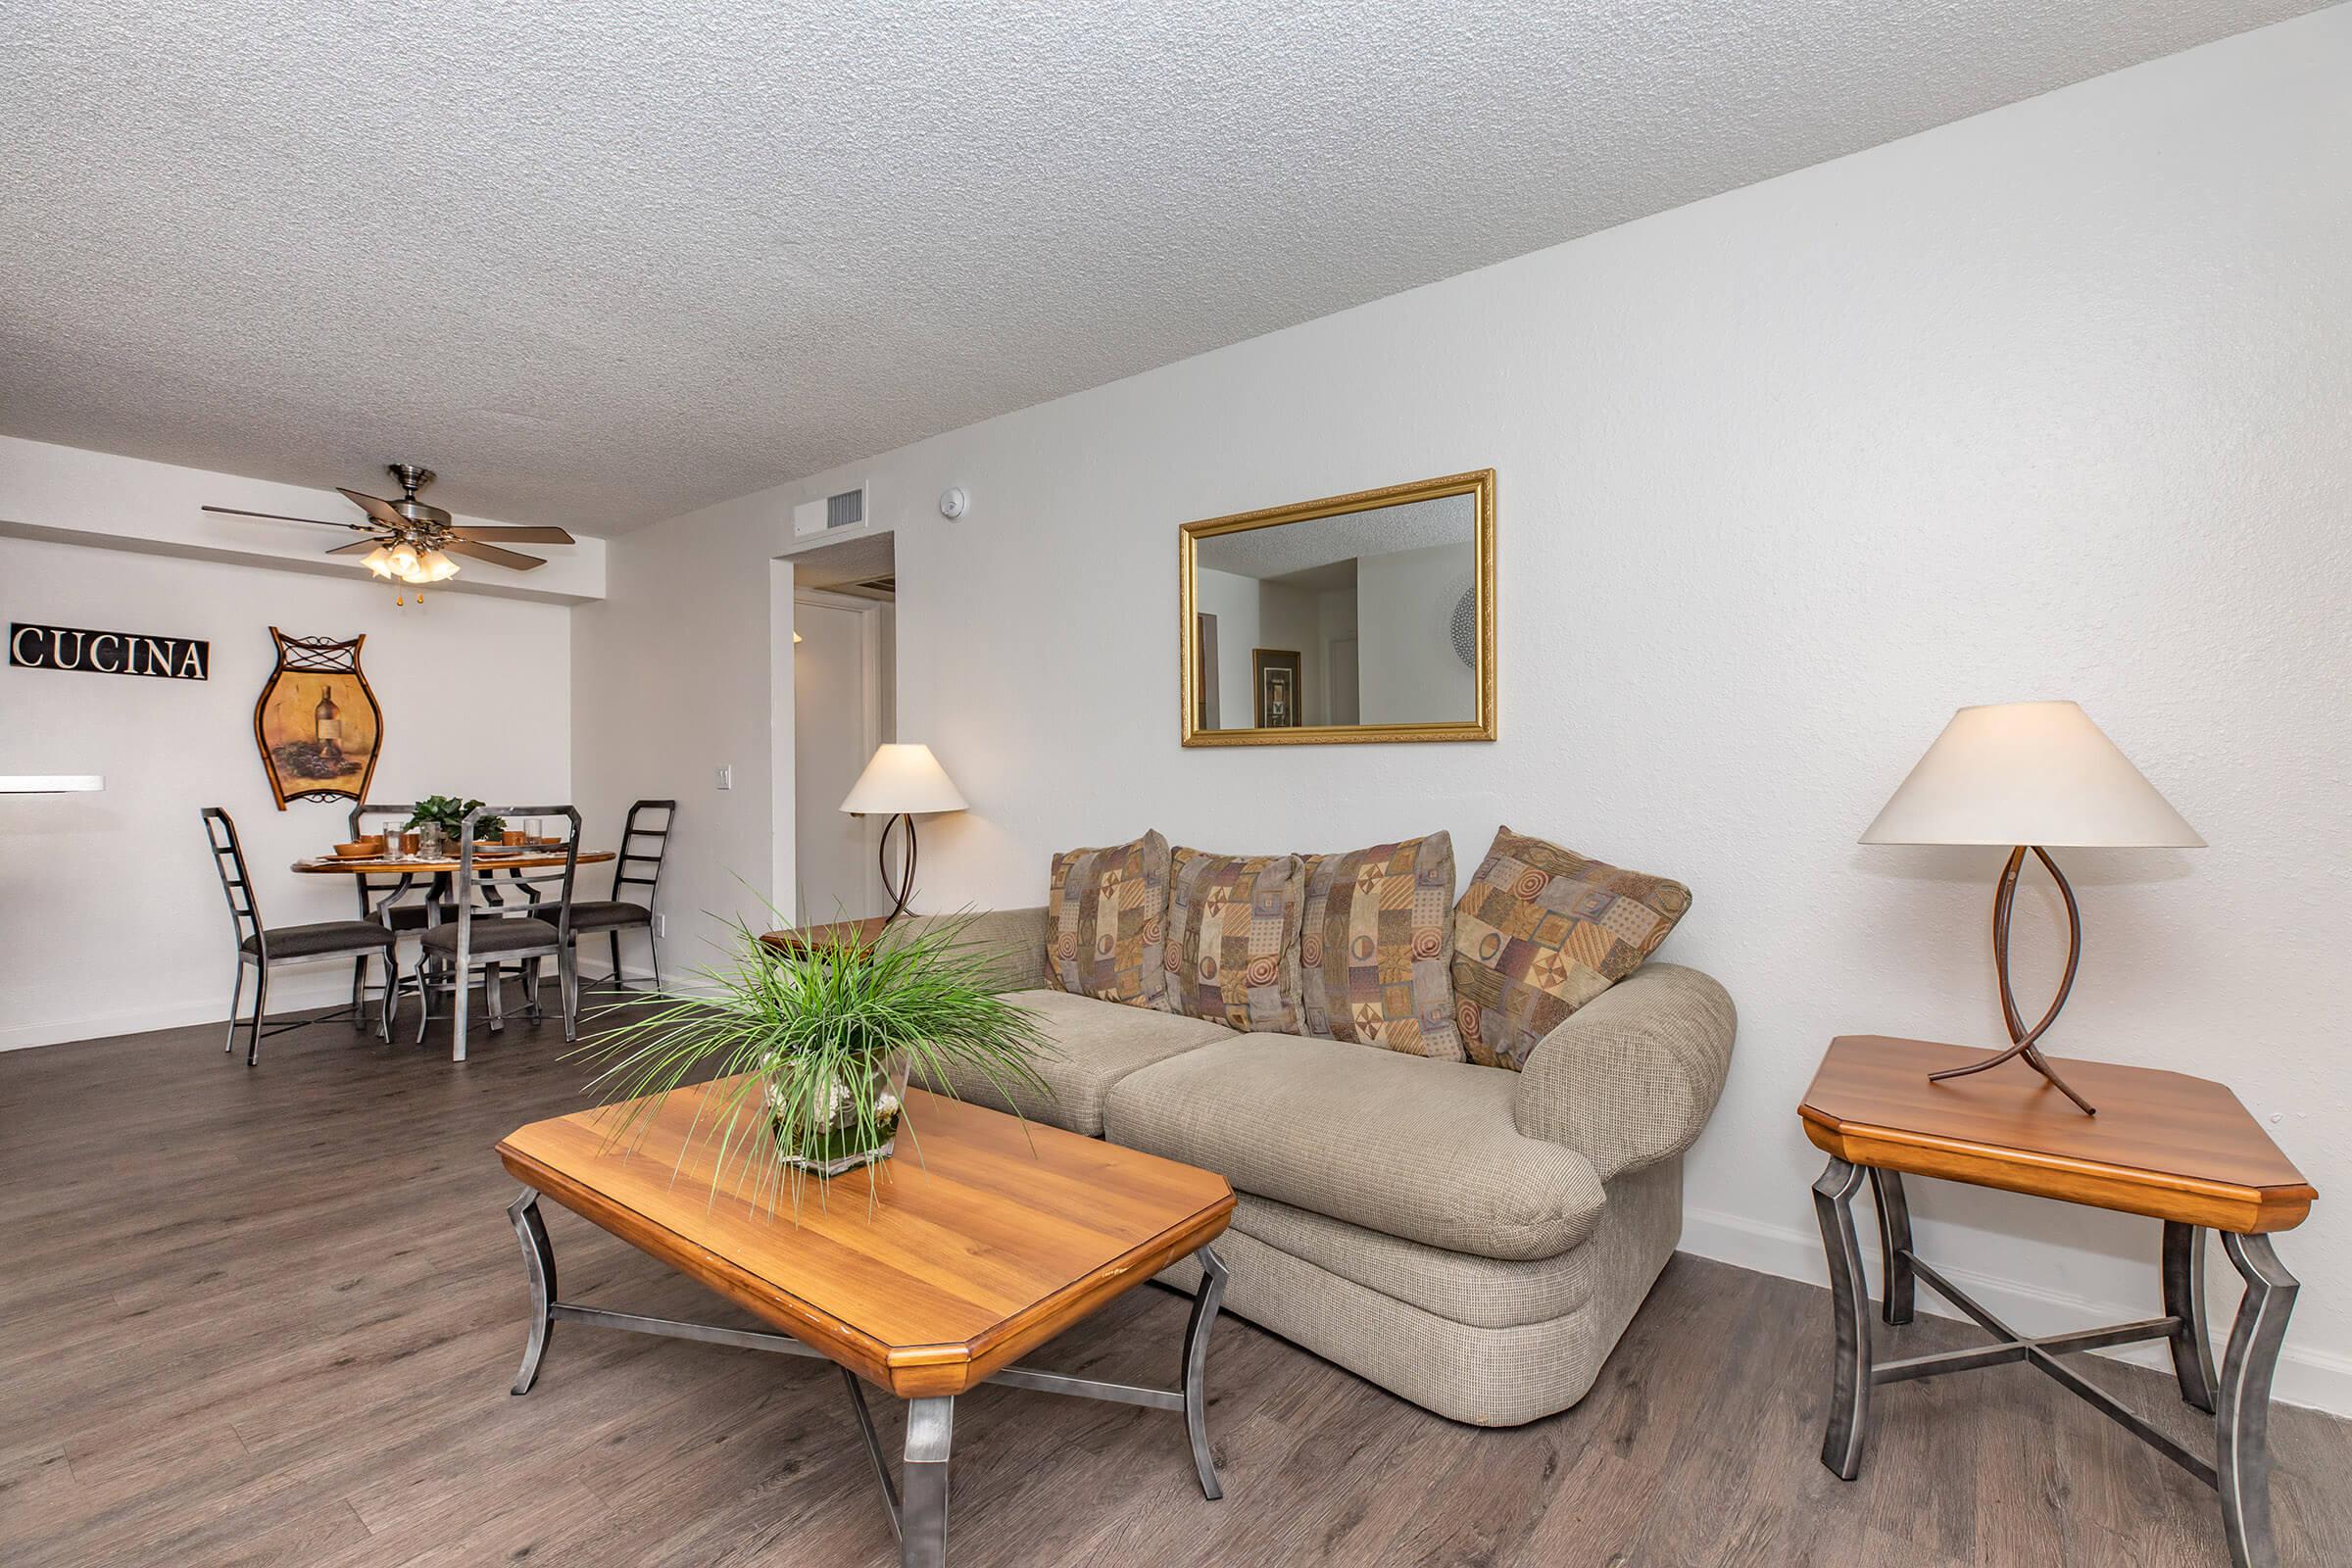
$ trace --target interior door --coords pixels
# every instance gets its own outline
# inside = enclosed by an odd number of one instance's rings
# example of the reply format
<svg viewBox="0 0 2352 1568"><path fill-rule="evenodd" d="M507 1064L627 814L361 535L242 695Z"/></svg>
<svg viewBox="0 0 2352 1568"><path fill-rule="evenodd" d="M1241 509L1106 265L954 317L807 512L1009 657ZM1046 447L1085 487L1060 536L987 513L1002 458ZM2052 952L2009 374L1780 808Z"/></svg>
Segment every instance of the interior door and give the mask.
<svg viewBox="0 0 2352 1568"><path fill-rule="evenodd" d="M794 751L798 918L804 923L874 916L886 910L876 860L880 823L843 813L839 808L878 744L876 617L878 607L838 598L795 595L793 617L800 640L794 647L795 737Z"/></svg>

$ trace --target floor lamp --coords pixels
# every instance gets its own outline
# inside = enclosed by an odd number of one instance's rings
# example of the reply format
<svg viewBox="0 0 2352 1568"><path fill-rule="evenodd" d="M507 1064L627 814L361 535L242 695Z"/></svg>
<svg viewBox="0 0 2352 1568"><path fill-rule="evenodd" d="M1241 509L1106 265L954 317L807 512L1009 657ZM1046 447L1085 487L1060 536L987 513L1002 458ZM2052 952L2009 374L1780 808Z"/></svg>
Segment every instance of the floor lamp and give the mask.
<svg viewBox="0 0 2352 1568"><path fill-rule="evenodd" d="M895 902L885 921L894 920L903 913L912 893L917 852L913 815L964 810L968 805L924 743L888 743L880 745L839 808L846 813L887 816L878 848L883 885ZM888 845L891 827L903 819L907 827L903 872L897 887L892 888Z"/></svg>
<svg viewBox="0 0 2352 1568"><path fill-rule="evenodd" d="M2082 925L2075 894L2049 852L2050 847L2203 847L2205 843L2076 703L2050 701L1961 708L1860 839L1863 844L1975 845L2007 847L2010 853L1997 884L1991 930L1999 998L2011 1046L1980 1063L1930 1075L1938 1081L1984 1070L2022 1056L2088 1115L2096 1109L2055 1072L2036 1047L2068 999L2080 959ZM2056 995L2037 1024L2026 1027L2012 989L2009 956L2011 918L2018 881L2029 852L2048 870L2064 903L2069 928L2068 956Z"/></svg>

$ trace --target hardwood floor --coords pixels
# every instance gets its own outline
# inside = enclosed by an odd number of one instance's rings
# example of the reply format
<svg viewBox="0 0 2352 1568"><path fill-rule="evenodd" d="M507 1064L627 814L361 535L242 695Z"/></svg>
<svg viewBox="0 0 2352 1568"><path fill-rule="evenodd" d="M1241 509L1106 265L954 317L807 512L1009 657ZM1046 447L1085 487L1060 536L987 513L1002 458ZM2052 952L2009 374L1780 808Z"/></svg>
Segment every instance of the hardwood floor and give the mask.
<svg viewBox="0 0 2352 1568"><path fill-rule="evenodd" d="M11 1568L56 1565L303 1565L885 1564L896 1556L837 1379L821 1363L560 1325L532 1396L507 1395L523 1343L524 1279L493 1142L522 1122L576 1107L582 1074L552 1026L476 1036L470 1062L450 1064L442 1028L420 1049L326 1025L267 1041L258 1071L224 1054L211 1026L0 1054L0 1555ZM1582 1406L1522 1430L1481 1432L1436 1419L1234 1318L1221 1323L1210 1359L1211 1416L1228 1497L1201 1501L1175 1417L992 1388L958 1401L951 1554L959 1565L1337 1564L1886 1565L2210 1565L2223 1553L2212 1495L2029 1369L2007 1368L1886 1389L1861 1480L1841 1485L1818 1465L1828 1307L1818 1289L1678 1256ZM2352 1561L2352 1425L2281 1406L2275 1420L2280 1545L2290 1565ZM638 1252L549 1207L565 1296L664 1315L750 1321ZM1153 1287L1131 1294L1036 1358L1094 1377L1171 1380L1185 1300ZM2207 1439L2166 1377L2098 1361L2092 1372L2200 1448ZM1968 1343L1968 1330L1923 1317L1905 1349ZM898 1408L874 1400L895 1452Z"/></svg>

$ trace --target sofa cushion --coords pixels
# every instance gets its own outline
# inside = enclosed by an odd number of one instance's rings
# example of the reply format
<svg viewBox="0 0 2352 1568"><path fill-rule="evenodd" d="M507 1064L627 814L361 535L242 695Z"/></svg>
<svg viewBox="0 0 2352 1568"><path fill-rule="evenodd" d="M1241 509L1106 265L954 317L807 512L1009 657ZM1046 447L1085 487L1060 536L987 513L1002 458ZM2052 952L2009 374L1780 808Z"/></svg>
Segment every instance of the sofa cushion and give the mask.
<svg viewBox="0 0 2352 1568"><path fill-rule="evenodd" d="M1555 1316L1493 1326L1429 1310L1404 1297L1332 1271L1309 1252L1292 1252L1242 1228L1250 1202L1243 1198L1216 1249L1230 1271L1224 1307L1442 1416L1477 1425L1514 1426L1555 1413L1584 1397L1673 1251L1681 1215L1679 1185L1658 1180L1680 1174L1671 1164L1635 1180L1635 1190L1612 1183L1606 1211L1590 1240L1553 1263L1517 1266L1546 1273L1552 1266L1589 1269L1591 1290L1583 1304ZM1669 1361L1692 1326L1685 1319L1671 1318L1635 1330L1636 1369L1628 1375L1638 1390L1643 1367ZM1195 1253L1156 1277L1187 1292L1197 1289L1200 1270Z"/></svg>
<svg viewBox="0 0 2352 1568"><path fill-rule="evenodd" d="M1164 1004L1170 1011L1222 1022L1237 1030L1297 1033L1302 1025L1298 937L1304 883L1302 862L1295 856L1248 858L1217 856L1181 848L1172 851L1171 894L1165 953L1168 981Z"/></svg>
<svg viewBox="0 0 2352 1568"><path fill-rule="evenodd" d="M1631 974L1657 948L1690 905L1690 892L1680 883L1595 861L1543 840L1516 834L1503 826L1459 901L1454 928L1452 977L1461 1036L1471 1061L1518 1070L1545 1035L1615 982Z"/></svg>
<svg viewBox="0 0 2352 1568"><path fill-rule="evenodd" d="M1060 852L1053 857L1048 910L1048 979L1054 989L1080 996L1143 1006L1159 1006L1165 987L1164 943L1170 862L1168 841L1154 830L1137 840L1116 846Z"/></svg>
<svg viewBox="0 0 2352 1568"><path fill-rule="evenodd" d="M1050 1098L1016 1086L1009 1095L969 1066L953 1068L949 1084L961 1099L1093 1137L1102 1136L1104 1100L1113 1085L1129 1073L1184 1052L1234 1039L1234 1032L1220 1023L1046 990L1008 992L1004 999L1031 1011L1054 1050L1032 1062L1051 1092Z"/></svg>
<svg viewBox="0 0 2352 1568"><path fill-rule="evenodd" d="M1363 1050L1353 1045L1293 1036L1250 1035L1186 1052L1123 1077L1112 1087L1104 1113L1105 1134L1115 1143L1205 1167L1227 1177L1238 1190L1439 1249L1506 1260L1553 1256L1584 1240L1604 1203L1599 1182L1584 1157L1559 1146L1520 1135L1512 1120L1516 1077L1489 1068Z"/></svg>
<svg viewBox="0 0 2352 1568"><path fill-rule="evenodd" d="M1450 1061L1464 1060L1465 1052L1457 1031L1452 981L1454 865L1449 833L1444 832L1343 854L1309 857L1300 953L1306 1013L1302 1033Z"/></svg>

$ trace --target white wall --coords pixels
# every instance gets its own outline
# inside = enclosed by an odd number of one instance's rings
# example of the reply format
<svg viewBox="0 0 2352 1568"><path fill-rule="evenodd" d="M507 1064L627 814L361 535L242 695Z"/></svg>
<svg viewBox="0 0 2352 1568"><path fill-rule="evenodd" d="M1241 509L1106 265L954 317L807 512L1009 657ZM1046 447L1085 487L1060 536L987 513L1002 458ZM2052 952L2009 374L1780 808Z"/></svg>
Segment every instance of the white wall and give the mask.
<svg viewBox="0 0 2352 1568"><path fill-rule="evenodd" d="M2288 1396L2352 1410L2352 1250L2344 955L2352 946L2352 653L2342 607L2352 602L2352 9L2339 7L732 502L614 544L612 603L576 612L579 690L620 683L640 733L582 714L577 764L585 794L692 784L728 758L742 779L768 747L766 560L785 544L792 502L868 477L898 551L902 739L929 741L975 808L925 825L926 906L1039 902L1051 849L1143 830L1230 851L1333 850L1446 826L1469 867L1500 821L1692 886L1696 904L1664 955L1719 974L1742 1007L1733 1082L1690 1164L1687 1247L1778 1271L1819 1274L1807 1185L1820 1167L1793 1111L1825 1041L1849 1030L1993 1040L1985 911L1998 852L1857 848L1861 828L1960 703L2076 697L2213 843L2209 851L2074 854L2089 944L2059 1050L2226 1077L2328 1197L2281 1250L2307 1282L2279 1385ZM1187 519L1489 466L1498 468L1500 741L1492 744L1180 751L1174 530ZM1920 1183L1922 1245L2035 1327L2154 1310L2154 1223ZM732 906L725 874L769 863L766 779L699 816L679 882ZM971 490L972 514L951 525L927 505L949 483ZM2035 892L2020 921L2045 959L2049 900Z"/></svg>
<svg viewBox="0 0 2352 1568"><path fill-rule="evenodd" d="M1260 583L1259 647L1296 652L1299 657L1298 680L1294 699L1301 724L1324 723L1322 646L1317 631L1316 597L1311 591L1278 583Z"/></svg>
<svg viewBox="0 0 2352 1568"><path fill-rule="evenodd" d="M0 1050L225 1018L234 972L231 924L198 817L202 806L224 806L237 823L264 917L272 925L356 915L348 879L294 875L289 864L345 837L348 804L274 807L252 736L252 710L275 659L269 626L303 635L367 636L360 663L383 712L383 747L369 796L397 802L446 792L521 805L563 802L569 792L568 612L556 606L431 593L424 605L396 610L390 589L367 577L332 578L0 536L0 617L19 621L163 633L211 641L210 680L193 682L0 666L0 773L103 773L106 789L96 795L0 798ZM348 964L304 965L273 971L271 1011L333 1002L348 990Z"/></svg>
<svg viewBox="0 0 2352 1568"><path fill-rule="evenodd" d="M1477 718L1476 671L1460 662L1450 636L1451 612L1469 577L1475 552L1450 544L1364 557L1357 564L1360 714L1365 723L1405 723Z"/></svg>
<svg viewBox="0 0 2352 1568"><path fill-rule="evenodd" d="M1247 728L1254 723L1254 695L1251 653L1261 644L1261 584L1255 578L1196 566L1196 612L1217 617L1217 690L1220 728Z"/></svg>

